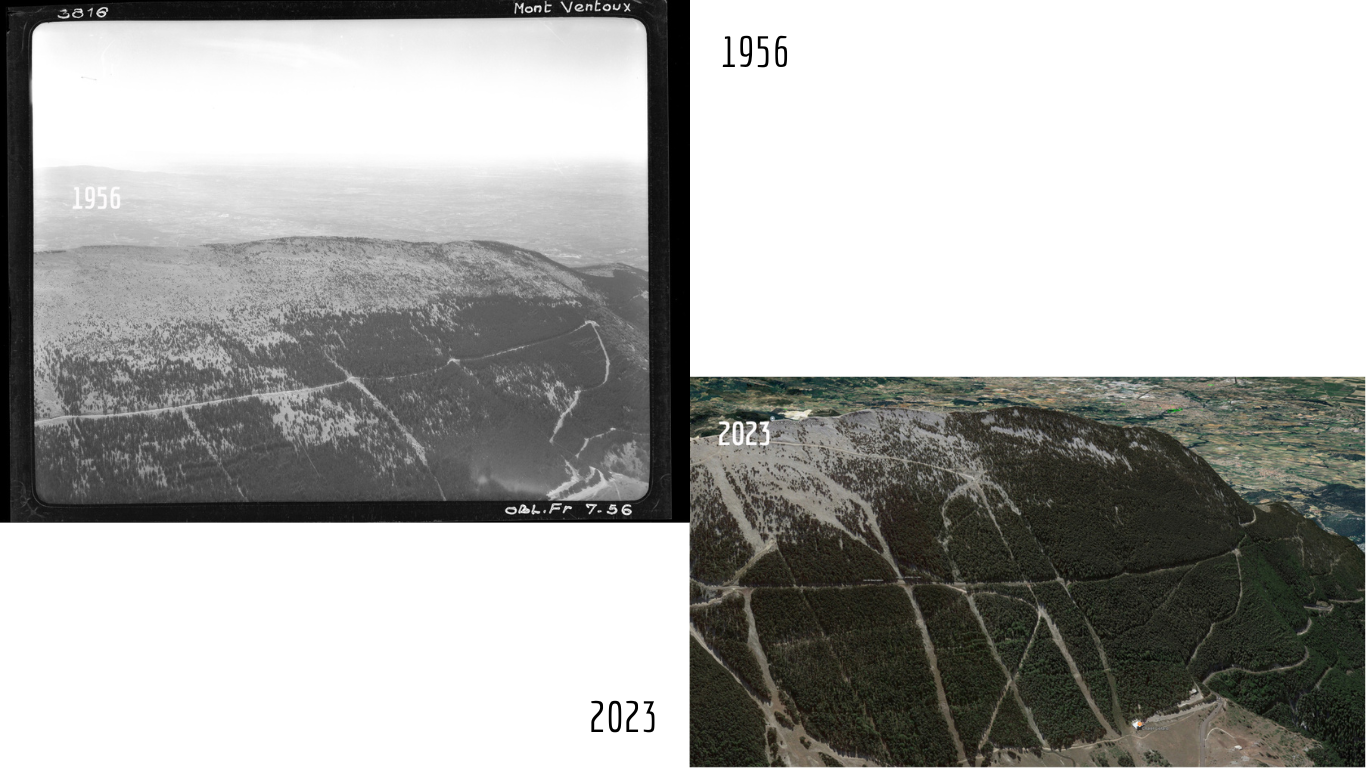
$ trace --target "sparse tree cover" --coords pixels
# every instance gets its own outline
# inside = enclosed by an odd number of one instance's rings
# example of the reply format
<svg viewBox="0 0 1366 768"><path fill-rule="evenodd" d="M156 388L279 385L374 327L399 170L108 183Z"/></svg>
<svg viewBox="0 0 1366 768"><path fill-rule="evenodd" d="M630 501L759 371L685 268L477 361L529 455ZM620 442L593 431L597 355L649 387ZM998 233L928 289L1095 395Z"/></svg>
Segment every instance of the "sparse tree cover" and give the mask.
<svg viewBox="0 0 1366 768"><path fill-rule="evenodd" d="M1148 750L1143 753L1143 759L1148 766L1157 766L1163 768L1170 768L1171 764L1161 753L1155 750Z"/></svg>
<svg viewBox="0 0 1366 768"><path fill-rule="evenodd" d="M1126 750L1117 744L1107 744L1095 748L1091 751L1090 759L1095 766L1110 766L1113 759L1115 766L1135 766L1132 755Z"/></svg>
<svg viewBox="0 0 1366 768"><path fill-rule="evenodd" d="M377 487L390 488L396 498L431 498L437 494L434 480L397 428L352 384L292 400L286 417L275 403L253 399L232 401L190 411L188 416L246 498L254 500L360 499ZM352 434L339 429L326 440L319 439L341 413L361 426Z"/></svg>
<svg viewBox="0 0 1366 768"><path fill-rule="evenodd" d="M919 606L935 649L941 679L956 727L965 745L976 745L987 728L993 709L1006 682L1004 674L991 656L985 636L973 615L966 596L955 589L936 585L922 585L914 588L914 598Z"/></svg>
<svg viewBox="0 0 1366 768"><path fill-rule="evenodd" d="M1011 556L1025 579L1032 581L1044 581L1055 578L1058 574L1032 533L1029 529L1027 520L1021 515L1016 513L1004 500L1004 496L994 487L986 487L985 493L992 508L996 510L995 519L1004 539L1009 546Z"/></svg>
<svg viewBox="0 0 1366 768"><path fill-rule="evenodd" d="M834 481L860 495L871 507L894 560L903 573L923 572L944 580L952 579L952 575L946 553L936 540L942 533L942 519L939 511L944 495L937 486L927 485L903 464L880 461L876 483L867 474L865 466L837 456L829 473ZM933 475L948 476L945 472L933 471Z"/></svg>
<svg viewBox="0 0 1366 768"><path fill-rule="evenodd" d="M701 584L695 580L690 580L690 604L697 604L706 602L714 598L716 593L713 589Z"/></svg>
<svg viewBox="0 0 1366 768"><path fill-rule="evenodd" d="M291 314L281 329L309 346L331 349L338 363L357 376L392 376L429 370L453 358L474 358L533 342L542 342L570 332L584 323L586 307L574 302L552 303L508 297L476 297L444 295L431 307L400 310L376 310L364 313L345 312L322 315ZM594 346L598 344L590 328L581 331ZM582 360L584 366L602 360L600 350L596 361ZM600 379L602 367L595 368Z"/></svg>
<svg viewBox="0 0 1366 768"><path fill-rule="evenodd" d="M350 385L290 400L287 419L277 403L254 400L230 401L207 407L113 419L90 419L39 429L40 450L55 460L38 474L38 492L42 498L67 503L120 503L212 500L225 501L356 498L374 487L390 488L395 498L432 498L437 492L432 479L400 435ZM334 412L347 412L370 429L333 434L328 441L314 442L307 435Z"/></svg>
<svg viewBox="0 0 1366 768"><path fill-rule="evenodd" d="M1306 756L1312 761L1315 766L1332 766L1361 765L1361 762L1353 763L1347 762L1331 745L1320 743L1306 752Z"/></svg>
<svg viewBox="0 0 1366 768"><path fill-rule="evenodd" d="M761 669L748 643L749 623L745 612L743 595L733 592L717 604L692 610L691 617L693 624L716 655L728 668L734 672L754 696L766 702L770 699Z"/></svg>
<svg viewBox="0 0 1366 768"><path fill-rule="evenodd" d="M133 432L104 420L59 424L36 432L36 454L50 456L55 459L37 479L37 496L50 503L129 503L144 501L156 503L183 500L180 489L191 486L204 488L226 500L237 498L231 482L214 458L195 436L191 427L180 412L143 416L141 430Z"/></svg>
<svg viewBox="0 0 1366 768"><path fill-rule="evenodd" d="M761 491L747 475L728 476L728 480L736 483L759 514L791 518L791 525L778 535L778 548L787 567L797 583L806 585L843 584L861 583L869 580L890 581L897 577L885 559L867 545L851 537L846 533L827 524L800 514L788 499Z"/></svg>
<svg viewBox="0 0 1366 768"><path fill-rule="evenodd" d="M1038 751L1029 715L1054 750L1103 738L1118 699L1123 717L1147 717L1177 705L1197 686L1246 704L1263 716L1323 741L1320 763L1361 765L1363 627L1363 555L1353 544L1275 505L1253 511L1196 456L1153 430L1104 427L1069 416L1024 408L936 417L865 411L828 422L775 423L775 446L716 453L712 445L693 480L694 544L716 568L715 584L733 577L755 551L739 531L754 531L772 551L752 563L738 581L753 587L754 622L782 701L797 722L838 750L884 764L951 764L957 761L939 705L927 653L906 592L909 586L923 615L954 725L970 755L987 763L1014 750ZM1046 609L1101 714L1092 711L1047 626L1038 620L1038 605ZM1007 686L1001 665L1017 672L1022 711ZM1102 752L1110 766L1135 762L1123 749ZM726 540L737 542L742 558L720 558ZM1146 763L1166 762L1153 752Z"/></svg>
<svg viewBox="0 0 1366 768"><path fill-rule="evenodd" d="M750 558L752 551L734 518L725 510L722 498L710 471L695 465L690 468L690 514L693 524L690 547L691 577L705 584L719 584L724 582Z"/></svg>
<svg viewBox="0 0 1366 768"><path fill-rule="evenodd" d="M740 685L711 655L692 638L690 645L690 766L765 766L769 764L765 742L765 722L759 706L751 700Z"/></svg>
<svg viewBox="0 0 1366 768"><path fill-rule="evenodd" d="M248 344L215 323L170 321L140 334L136 354L111 355L108 348L100 347L87 352L75 352L56 346L46 346L35 367L35 379L51 381L64 414L118 413L174 406L263 392L281 391L341 381L344 377L328 359L323 348L302 344L288 335Z"/></svg>

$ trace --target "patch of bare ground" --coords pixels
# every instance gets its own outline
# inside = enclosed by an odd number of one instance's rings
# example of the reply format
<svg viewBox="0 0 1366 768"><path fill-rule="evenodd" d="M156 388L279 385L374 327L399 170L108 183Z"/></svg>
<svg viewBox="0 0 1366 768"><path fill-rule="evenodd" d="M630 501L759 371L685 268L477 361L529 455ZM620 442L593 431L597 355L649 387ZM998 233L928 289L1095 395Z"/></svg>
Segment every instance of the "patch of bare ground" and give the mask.
<svg viewBox="0 0 1366 768"><path fill-rule="evenodd" d="M1313 764L1306 754L1317 742L1247 710L1231 702L1227 702L1225 710L1210 721L1206 733L1206 766L1254 766L1260 764L1271 766L1308 766Z"/></svg>
<svg viewBox="0 0 1366 768"><path fill-rule="evenodd" d="M1201 766L1200 743L1202 736L1205 741L1204 766L1313 766L1306 753L1318 743L1223 699L1221 706L1211 703L1192 708L1177 716L1163 719L1153 725L1166 730L1143 730L1114 739L1074 746L1066 750L1044 750L1038 755L1028 752L999 750L993 757L993 764L1011 766L1066 766L1117 765L1119 750L1127 751L1136 766L1150 765L1143 756L1154 751L1173 766Z"/></svg>

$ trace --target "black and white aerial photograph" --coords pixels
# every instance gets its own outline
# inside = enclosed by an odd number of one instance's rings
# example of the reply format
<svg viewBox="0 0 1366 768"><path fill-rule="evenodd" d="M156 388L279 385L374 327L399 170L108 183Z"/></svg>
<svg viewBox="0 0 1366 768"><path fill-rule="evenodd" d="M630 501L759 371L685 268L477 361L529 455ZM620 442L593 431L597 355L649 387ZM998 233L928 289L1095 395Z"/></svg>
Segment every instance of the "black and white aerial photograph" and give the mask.
<svg viewBox="0 0 1366 768"><path fill-rule="evenodd" d="M634 18L555 18L248 21L116 21L42 24L32 38L35 492L47 504L360 501L636 500L649 489L647 30Z"/></svg>

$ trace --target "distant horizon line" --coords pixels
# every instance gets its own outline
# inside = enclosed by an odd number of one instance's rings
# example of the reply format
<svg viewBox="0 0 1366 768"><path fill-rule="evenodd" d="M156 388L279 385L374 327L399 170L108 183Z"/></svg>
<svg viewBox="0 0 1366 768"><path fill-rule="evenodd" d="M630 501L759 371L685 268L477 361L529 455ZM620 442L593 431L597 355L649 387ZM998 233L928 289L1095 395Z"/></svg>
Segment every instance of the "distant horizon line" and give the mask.
<svg viewBox="0 0 1366 768"><path fill-rule="evenodd" d="M288 235L253 240L208 242L191 245L146 245L126 243L92 244L53 249L33 250L34 255L63 253L84 248L200 248L221 245L245 245L290 240L349 240L443 246L458 243L473 243L489 249L490 244L507 246L536 256L566 268L576 269L619 264L626 267L648 273L648 271L621 259L588 262L581 264L566 264L554 257L531 248L504 241L485 238L455 239L442 241L331 235Z"/></svg>
<svg viewBox="0 0 1366 768"><path fill-rule="evenodd" d="M121 167L91 163L75 163L34 165L33 170L57 170L75 168L94 168L130 172L177 172L169 169L229 168L263 168L369 169L384 170L438 170L450 168L545 168L550 169L595 166L622 166L648 168L648 160L599 159L595 160L555 161L449 161L421 164L412 163L390 164L363 162L287 161L256 160L235 162L228 161L175 162L139 167Z"/></svg>

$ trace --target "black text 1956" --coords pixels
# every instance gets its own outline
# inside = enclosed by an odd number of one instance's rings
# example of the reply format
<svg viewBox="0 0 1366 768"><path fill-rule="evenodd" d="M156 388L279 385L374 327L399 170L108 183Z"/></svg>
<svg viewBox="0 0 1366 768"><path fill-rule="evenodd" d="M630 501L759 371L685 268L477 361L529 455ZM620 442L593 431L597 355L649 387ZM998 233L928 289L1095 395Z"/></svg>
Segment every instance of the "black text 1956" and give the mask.
<svg viewBox="0 0 1366 768"><path fill-rule="evenodd" d="M787 49L782 43L786 36L778 36L774 38L767 36L760 36L753 38L749 36L740 36L739 41L739 55L744 59L744 63L737 65L742 68L753 66L760 68L768 67L770 62L770 52L765 40L773 39L772 62L775 67L785 67L787 63ZM725 36L726 44L726 62L722 68L737 67L732 61L732 36ZM755 48L763 55L760 63L754 64Z"/></svg>

